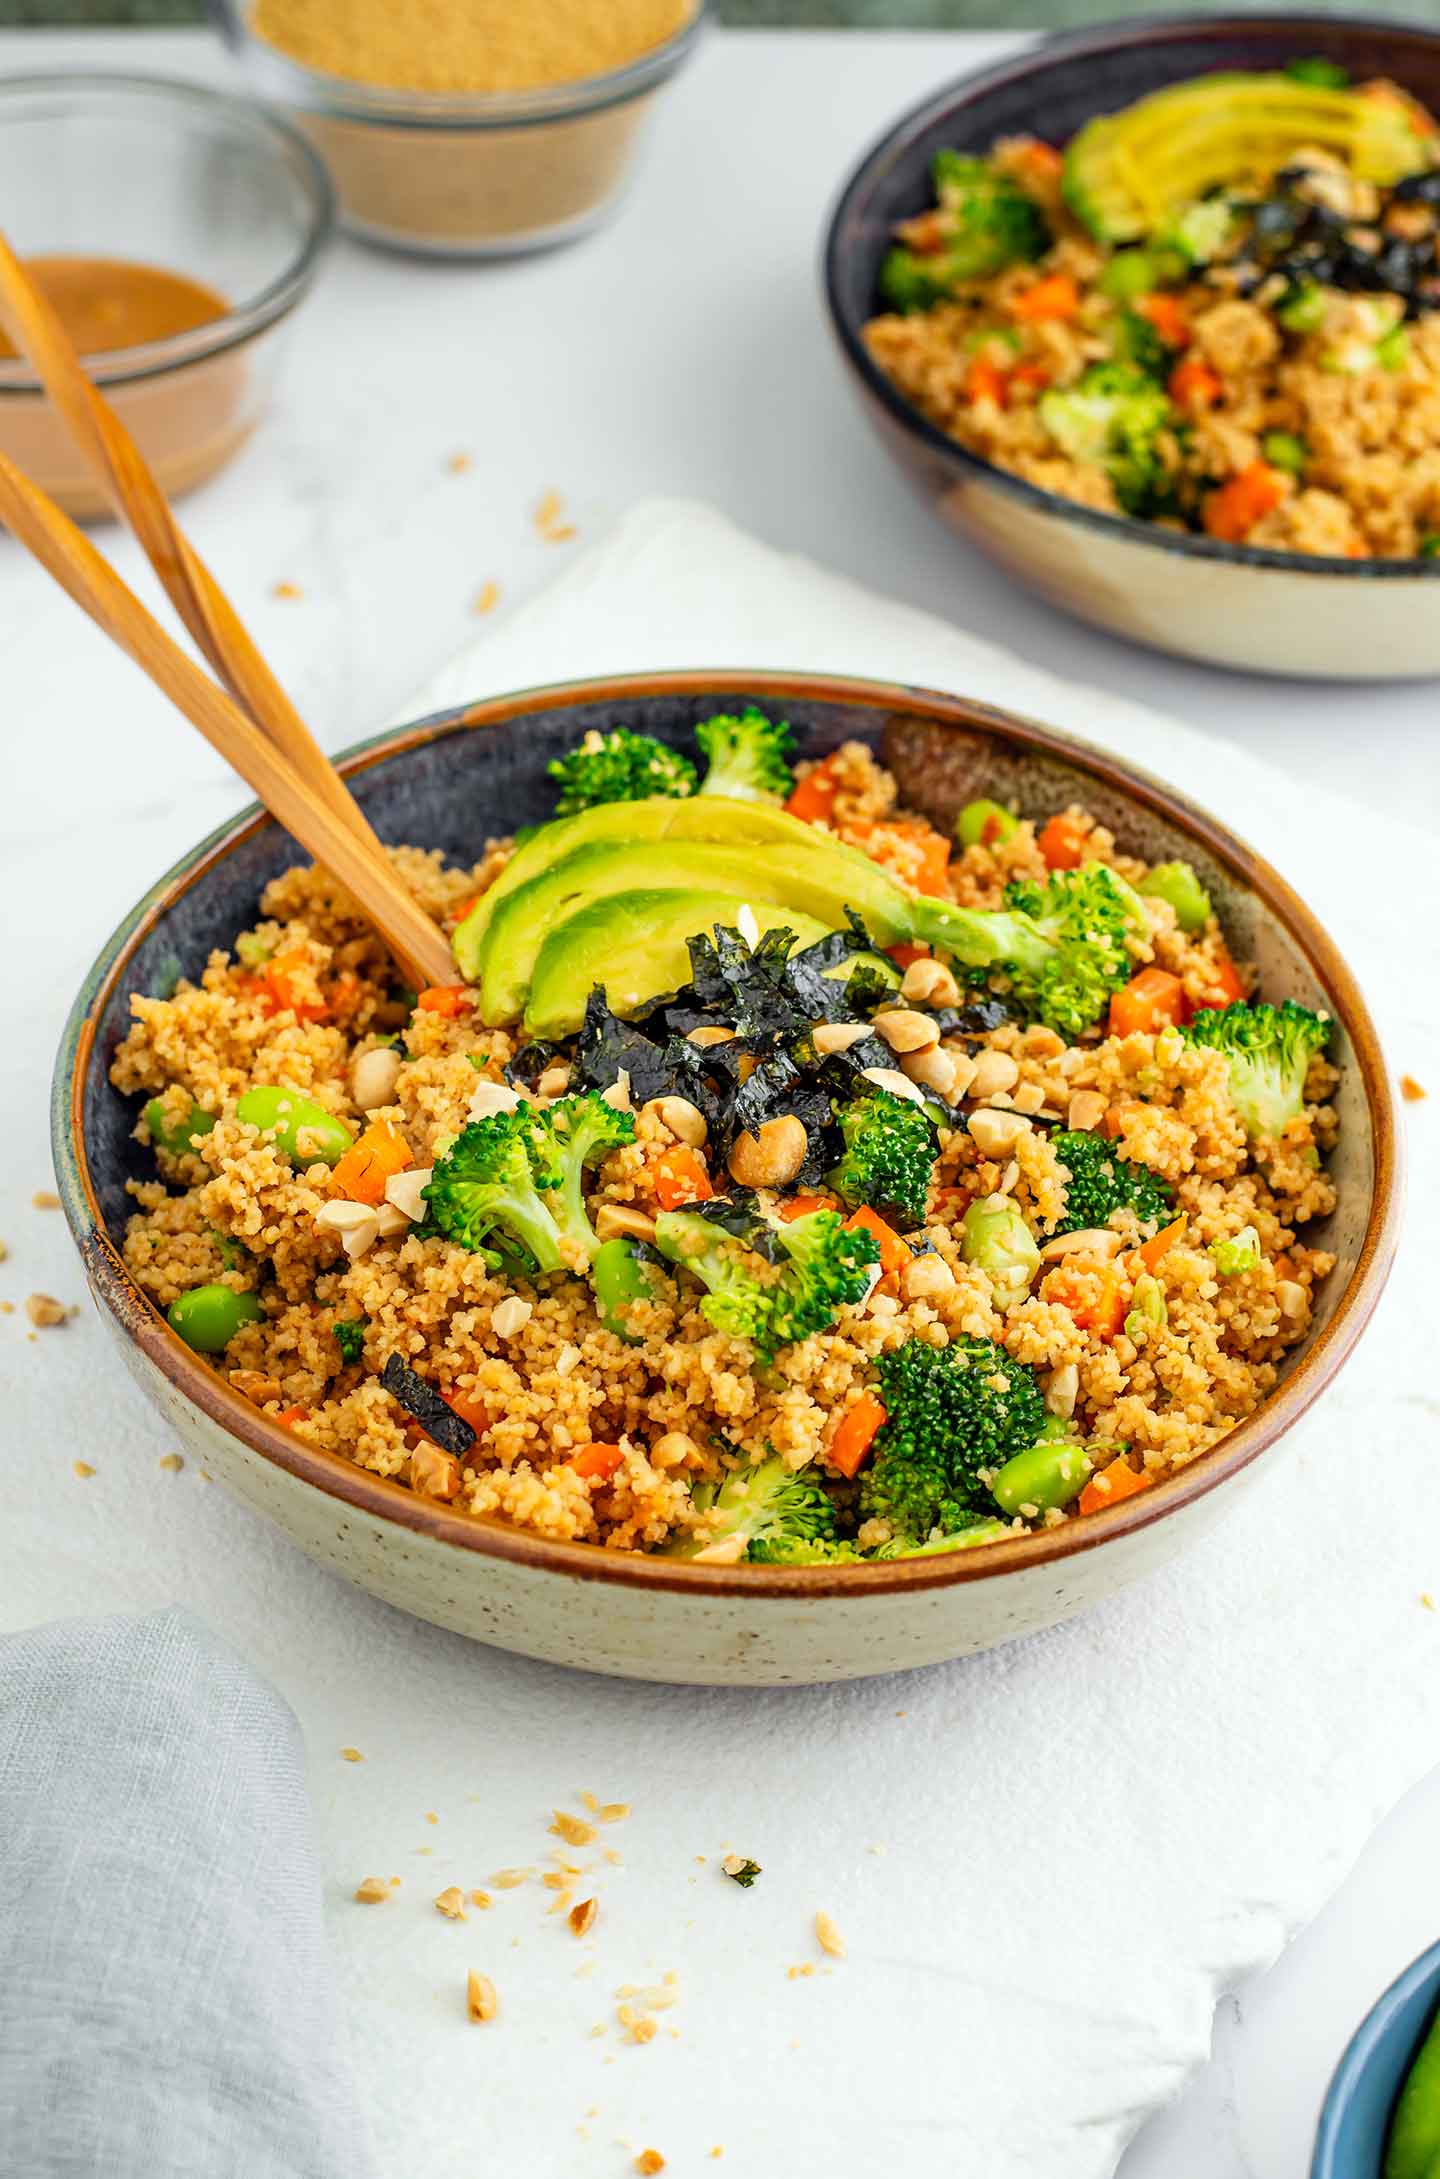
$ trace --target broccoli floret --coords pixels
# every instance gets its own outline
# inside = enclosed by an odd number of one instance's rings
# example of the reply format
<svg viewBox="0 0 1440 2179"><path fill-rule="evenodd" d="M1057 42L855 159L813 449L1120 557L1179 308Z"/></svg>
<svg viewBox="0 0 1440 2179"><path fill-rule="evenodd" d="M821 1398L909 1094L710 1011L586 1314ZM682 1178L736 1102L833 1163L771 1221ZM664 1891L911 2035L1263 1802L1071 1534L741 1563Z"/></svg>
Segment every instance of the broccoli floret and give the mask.
<svg viewBox="0 0 1440 2179"><path fill-rule="evenodd" d="M597 1092L587 1092L544 1107L523 1105L470 1124L436 1165L424 1194L432 1221L442 1234L468 1249L481 1251L497 1264L501 1259L483 1245L493 1233L519 1253L522 1267L537 1273L586 1269L600 1246L583 1202L584 1168L634 1138L634 1119L610 1106Z"/></svg>
<svg viewBox="0 0 1440 2179"><path fill-rule="evenodd" d="M1223 1277L1241 1276L1257 1269L1262 1259L1262 1249L1257 1229L1248 1223L1233 1236L1213 1242L1209 1250L1217 1271Z"/></svg>
<svg viewBox="0 0 1440 2179"><path fill-rule="evenodd" d="M1035 1375L992 1342L982 1339L959 1341L940 1349L914 1338L876 1361L886 1419L876 1438L873 1464L864 1473L860 1495L861 1516L886 1519L899 1538L921 1544L937 1531L949 1536L967 1528L978 1514L991 1511L990 1495L980 1471L992 1472L1043 1436L1048 1418Z"/></svg>
<svg viewBox="0 0 1440 2179"><path fill-rule="evenodd" d="M885 1561L940 1554L1002 1540L1014 1533L1009 1523L997 1518L976 1515L967 1526L955 1533L934 1537L918 1544L897 1536L863 1556L870 1560Z"/></svg>
<svg viewBox="0 0 1440 2179"><path fill-rule="evenodd" d="M1287 999L1281 1005L1234 1003L1222 1010L1206 1009L1197 1013L1182 1033L1193 1043L1223 1052L1228 1059L1231 1100L1251 1140L1275 1140L1303 1110L1305 1080L1312 1059L1324 1053L1332 1026L1330 1018Z"/></svg>
<svg viewBox="0 0 1440 2179"><path fill-rule="evenodd" d="M712 1554L727 1561L740 1557L768 1563L801 1563L830 1555L836 1547L835 1511L818 1475L813 1470L792 1471L781 1457L773 1455L762 1462L732 1471L718 1483L700 1482L693 1486L692 1501L701 1521L698 1529L665 1547L665 1555L687 1559ZM744 1548L736 1551L737 1538Z"/></svg>
<svg viewBox="0 0 1440 2179"><path fill-rule="evenodd" d="M1148 1167L1120 1158L1107 1138L1087 1130L1065 1130L1052 1135L1049 1142L1056 1157L1069 1173L1064 1212L1054 1229L1057 1234L1105 1227L1114 1212L1129 1208L1142 1225L1159 1225L1167 1219L1172 1199L1171 1187Z"/></svg>
<svg viewBox="0 0 1440 2179"><path fill-rule="evenodd" d="M942 149L931 164L938 203L937 224L944 238L938 251L923 253L899 246L888 252L880 273L882 298L894 309L906 312L932 307L966 283L988 278L1013 263L1039 258L1050 245L1050 233L1038 206L1008 177L1001 174L983 159Z"/></svg>
<svg viewBox="0 0 1440 2179"><path fill-rule="evenodd" d="M851 1207L868 1204L907 1225L918 1225L925 1220L929 1188L937 1154L936 1127L921 1106L878 1086L840 1109L835 1115L845 1146L844 1154L827 1176L827 1182Z"/></svg>
<svg viewBox="0 0 1440 2179"><path fill-rule="evenodd" d="M1132 965L1125 941L1129 930L1148 928L1143 903L1133 889L1107 865L1093 861L1075 870L1054 872L1044 884L1014 881L1006 890L1006 904L1028 917L1051 949L1035 969L1019 960L1010 967L1018 999L1044 1022L1070 1036L1080 1035L1104 1014L1110 995L1129 980Z"/></svg>
<svg viewBox="0 0 1440 2179"><path fill-rule="evenodd" d="M1053 440L1072 460L1100 465L1109 476L1121 507L1132 516L1150 512L1169 493L1169 478L1159 443L1160 436L1172 419L1165 388L1132 363L1092 364L1073 387L1048 391L1039 402L1040 421Z"/></svg>
<svg viewBox="0 0 1440 2179"><path fill-rule="evenodd" d="M1115 360L1131 366L1151 380L1164 380L1168 375L1175 352L1150 320L1137 311L1126 310L1121 313L1115 329L1113 344Z"/></svg>
<svg viewBox="0 0 1440 2179"><path fill-rule="evenodd" d="M335 1320L332 1329L344 1364L350 1365L361 1361L368 1320L362 1316L352 1320Z"/></svg>
<svg viewBox="0 0 1440 2179"><path fill-rule="evenodd" d="M794 736L787 722L773 722L752 705L739 716L720 714L698 724L694 735L708 766L699 792L741 800L784 801L795 784L789 762L794 750Z"/></svg>
<svg viewBox="0 0 1440 2179"><path fill-rule="evenodd" d="M661 1213L656 1222L655 1245L663 1256L693 1272L708 1289L701 1311L721 1332L751 1340L763 1355L830 1327L840 1309L861 1300L869 1289L871 1266L878 1261L878 1244L868 1231L848 1229L833 1210L818 1210L787 1223L768 1215L751 1196L711 1205L708 1212L685 1210Z"/></svg>
<svg viewBox="0 0 1440 2179"><path fill-rule="evenodd" d="M574 750L548 764L548 775L560 787L555 816L566 816L598 804L658 797L684 798L696 792L697 772L688 758L654 738L620 728L604 734L591 730Z"/></svg>
<svg viewBox="0 0 1440 2179"><path fill-rule="evenodd" d="M1223 195L1195 200L1163 225L1151 239L1156 249L1175 251L1188 266L1208 264L1223 253L1235 232L1236 216L1232 205Z"/></svg>

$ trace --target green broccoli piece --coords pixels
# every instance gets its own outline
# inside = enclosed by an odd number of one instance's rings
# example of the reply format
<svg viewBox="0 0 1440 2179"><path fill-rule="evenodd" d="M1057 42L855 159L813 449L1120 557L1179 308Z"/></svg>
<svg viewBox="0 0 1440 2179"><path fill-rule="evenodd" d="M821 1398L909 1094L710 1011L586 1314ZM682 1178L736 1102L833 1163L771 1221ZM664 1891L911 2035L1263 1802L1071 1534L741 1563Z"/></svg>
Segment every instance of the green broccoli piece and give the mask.
<svg viewBox="0 0 1440 2179"><path fill-rule="evenodd" d="M919 1225L925 1220L930 1183L938 1151L936 1128L923 1107L877 1085L834 1114L845 1145L843 1156L827 1176L827 1182L851 1207L868 1204L904 1225Z"/></svg>
<svg viewBox="0 0 1440 2179"><path fill-rule="evenodd" d="M574 750L548 764L547 773L561 788L554 815L565 817L598 804L658 797L685 798L696 792L697 772L689 759L656 739L620 728L605 734L591 730Z"/></svg>
<svg viewBox="0 0 1440 2179"><path fill-rule="evenodd" d="M697 724L694 735L708 766L699 792L739 800L784 801L795 784L789 762L794 752L794 735L787 722L774 722L752 705L739 715L720 714Z"/></svg>
<svg viewBox="0 0 1440 2179"><path fill-rule="evenodd" d="M1167 1220L1172 1200L1171 1187L1148 1167L1120 1158L1107 1138L1086 1129L1054 1132L1049 1141L1058 1162L1069 1171L1064 1212L1053 1231L1058 1234L1105 1227L1116 1210L1130 1209L1141 1224L1158 1226Z"/></svg>
<svg viewBox="0 0 1440 2179"><path fill-rule="evenodd" d="M754 1199L741 1197L712 1206L709 1214L694 1210L663 1211L656 1220L655 1246L664 1257L692 1272L708 1289L701 1310L715 1327L731 1336L749 1339L763 1355L830 1327L840 1309L862 1300L869 1289L871 1267L879 1260L878 1244L869 1232L848 1229L833 1210L818 1210L787 1223L766 1214Z"/></svg>
<svg viewBox="0 0 1440 2179"><path fill-rule="evenodd" d="M336 1320L332 1325L332 1330L341 1354L342 1362L347 1365L358 1363L362 1358L365 1334L369 1320L362 1316L351 1320Z"/></svg>
<svg viewBox="0 0 1440 2179"><path fill-rule="evenodd" d="M1044 393L1038 407L1041 423L1055 443L1075 461L1100 465L1110 478L1121 508L1131 516L1153 513L1166 501L1171 484L1159 440L1172 418L1165 388L1132 363L1108 362L1091 365L1073 386Z"/></svg>
<svg viewBox="0 0 1440 2179"><path fill-rule="evenodd" d="M1208 1250L1221 1277L1233 1277L1243 1275L1258 1268L1262 1258L1262 1250L1257 1228L1248 1224L1231 1237L1213 1242Z"/></svg>
<svg viewBox="0 0 1440 2179"><path fill-rule="evenodd" d="M1144 904L1131 886L1106 865L1096 861L1074 870L1054 872L1044 884L1016 880L1005 891L1006 904L1028 918L1050 949L1034 968L1018 957L1009 967L1019 1001L1054 1029L1071 1036L1082 1034L1104 1014L1111 994L1129 981L1132 965L1125 938L1132 927L1142 932L1148 928Z"/></svg>
<svg viewBox="0 0 1440 2179"><path fill-rule="evenodd" d="M1233 237L1236 227L1236 214L1230 201L1223 196L1213 196L1194 201L1166 222L1152 238L1152 245L1160 250L1173 252L1189 267L1208 264L1221 255Z"/></svg>
<svg viewBox="0 0 1440 2179"><path fill-rule="evenodd" d="M762 1872L762 1866L750 1858L730 1855L721 1864L721 1873L742 1888L750 1888Z"/></svg>
<svg viewBox="0 0 1440 2179"><path fill-rule="evenodd" d="M781 1457L773 1455L762 1462L733 1470L718 1482L697 1482L692 1489L692 1502L701 1519L699 1528L666 1546L663 1555L691 1559L707 1554L767 1563L801 1563L831 1555L837 1546L835 1511L818 1475L811 1469L793 1472ZM735 1552L737 1538L745 1548Z"/></svg>
<svg viewBox="0 0 1440 2179"><path fill-rule="evenodd" d="M1148 379L1160 381L1168 377L1175 351L1149 319L1137 311L1126 309L1119 316L1113 338L1114 361L1133 367Z"/></svg>
<svg viewBox="0 0 1440 2179"><path fill-rule="evenodd" d="M1330 1017L1287 999L1281 1005L1234 1003L1224 1008L1198 1011L1182 1033L1193 1043L1227 1055L1231 1100L1251 1140L1275 1140L1303 1110L1305 1080L1311 1061L1325 1051L1332 1028Z"/></svg>
<svg viewBox="0 0 1440 2179"><path fill-rule="evenodd" d="M978 1515L992 1511L990 1492L982 1476L999 1470L1012 1456L1033 1446L1045 1433L1048 1419L1039 1386L1032 1372L987 1339L970 1339L938 1348L914 1338L877 1360L880 1394L887 1418L876 1437L873 1462L864 1472L860 1494L861 1517L887 1520L898 1538L920 1545L937 1532L947 1536L965 1531Z"/></svg>
<svg viewBox="0 0 1440 2179"><path fill-rule="evenodd" d="M483 1246L492 1234L499 1237L526 1272L584 1271L601 1245L590 1222L583 1198L583 1171L613 1149L634 1140L634 1120L591 1091L543 1107L523 1105L470 1124L436 1164L424 1193L430 1219L445 1237L470 1250L483 1252L498 1266L502 1258Z"/></svg>
<svg viewBox="0 0 1440 2179"><path fill-rule="evenodd" d="M887 1561L940 1554L974 1547L1007 1538L1015 1533L1010 1524L998 1518L976 1515L966 1527L952 1534L934 1537L920 1543L911 1542L902 1537L895 1537L863 1556L872 1561Z"/></svg>
<svg viewBox="0 0 1440 2179"><path fill-rule="evenodd" d="M984 159L942 149L931 163L938 204L938 223L945 235L941 249L928 254L897 246L889 252L880 271L880 294L891 307L904 313L929 308L968 283L989 278L1012 263L1039 258L1050 245L1051 235L1039 207L1008 177L1001 174Z"/></svg>

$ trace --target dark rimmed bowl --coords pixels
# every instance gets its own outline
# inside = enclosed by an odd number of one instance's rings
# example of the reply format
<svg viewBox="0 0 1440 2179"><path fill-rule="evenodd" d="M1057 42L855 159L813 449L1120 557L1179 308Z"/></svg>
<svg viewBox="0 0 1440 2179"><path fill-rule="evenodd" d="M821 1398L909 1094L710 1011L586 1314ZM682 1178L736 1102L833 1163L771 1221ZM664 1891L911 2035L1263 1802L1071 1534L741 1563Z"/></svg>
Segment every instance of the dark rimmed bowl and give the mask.
<svg viewBox="0 0 1440 2179"><path fill-rule="evenodd" d="M1084 122L1185 77L1221 69L1274 69L1296 56L1323 54L1361 78L1385 74L1440 113L1440 34L1407 24L1348 17L1288 14L1145 17L1051 37L1012 59L944 86L890 127L853 169L832 215L824 246L824 282L832 324L870 420L906 476L939 515L1052 604L1114 633L1176 655L1241 669L1326 679L1406 679L1440 672L1440 562L1328 559L1231 545L1088 509L1037 488L960 447L912 407L870 359L861 332L879 306L877 276L896 221L929 206L929 159L942 146L981 153L1006 134L1031 133L1062 146Z"/></svg>
<svg viewBox="0 0 1440 2179"><path fill-rule="evenodd" d="M1331 1010L1342 1064L1339 1208L1323 1237L1339 1261L1322 1290L1314 1332L1268 1400L1207 1456L1126 1504L1048 1532L945 1557L828 1568L712 1567L566 1544L459 1514L309 1445L252 1406L178 1340L126 1273L117 1248L128 1206L124 1183L151 1168L132 1136L136 1107L109 1086L108 1063L128 1024L128 994L167 991L254 920L262 887L298 856L287 834L254 810L217 831L164 876L104 945L67 1022L54 1080L53 1145L62 1198L97 1301L132 1372L207 1470L278 1524L311 1556L414 1615L523 1653L631 1677L717 1684L805 1683L873 1674L967 1654L1063 1619L1170 1559L1235 1503L1259 1460L1320 1395L1352 1350L1388 1276L1398 1225L1397 1126L1386 1068L1364 1000L1332 941L1279 875L1217 822L1147 775L1049 728L977 703L891 684L761 672L691 672L585 682L498 698L394 731L356 749L342 765L381 838L439 847L456 860L476 858L488 835L550 814L546 762L589 730L623 723L679 744L700 718L751 700L789 716L806 755L862 738L896 769L906 801L942 822L982 790L1042 816L1080 799L1132 849L1152 860L1189 857L1215 898L1240 955L1258 962L1265 987Z"/></svg>
<svg viewBox="0 0 1440 2179"><path fill-rule="evenodd" d="M1416 1960L1383 1992L1352 2037L1329 2083L1318 2126L1309 2179L1382 2179L1385 2146L1394 2106L1440 2002L1440 1946L1437 1942Z"/></svg>

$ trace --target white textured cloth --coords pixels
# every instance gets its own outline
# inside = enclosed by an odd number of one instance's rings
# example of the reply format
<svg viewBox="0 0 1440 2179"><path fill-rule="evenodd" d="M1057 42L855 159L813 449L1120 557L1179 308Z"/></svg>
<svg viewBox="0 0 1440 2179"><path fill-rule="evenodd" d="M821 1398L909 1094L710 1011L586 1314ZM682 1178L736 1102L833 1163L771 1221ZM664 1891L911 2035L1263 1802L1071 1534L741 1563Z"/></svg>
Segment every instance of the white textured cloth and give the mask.
<svg viewBox="0 0 1440 2179"><path fill-rule="evenodd" d="M371 2168L353 2084L340 2057L300 1734L293 1714L269 1686L187 1614L170 1610L145 1618L62 1622L0 1640L0 2171L21 2179L364 2179Z"/></svg>

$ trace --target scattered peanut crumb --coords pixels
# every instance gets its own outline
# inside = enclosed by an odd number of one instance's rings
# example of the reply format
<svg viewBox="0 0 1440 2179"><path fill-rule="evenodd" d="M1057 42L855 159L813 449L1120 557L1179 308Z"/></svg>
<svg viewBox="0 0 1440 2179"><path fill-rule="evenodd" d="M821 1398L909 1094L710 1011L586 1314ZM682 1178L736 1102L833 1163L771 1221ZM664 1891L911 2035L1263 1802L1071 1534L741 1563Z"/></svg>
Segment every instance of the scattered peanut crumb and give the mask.
<svg viewBox="0 0 1440 2179"><path fill-rule="evenodd" d="M275 582L272 587L272 595L275 599L283 601L296 601L302 599L304 594L300 586L288 579L282 579Z"/></svg>
<svg viewBox="0 0 1440 2179"><path fill-rule="evenodd" d="M26 1314L32 1324L39 1329L64 1324L68 1313L65 1305L47 1294L36 1292L28 1296L24 1305Z"/></svg>
<svg viewBox="0 0 1440 2179"><path fill-rule="evenodd" d="M564 501L556 491L550 490L543 495L535 510L534 517L535 528L545 542L562 542L574 537L576 533L575 526L564 519Z"/></svg>
<svg viewBox="0 0 1440 2179"><path fill-rule="evenodd" d="M619 1851L613 1848L607 1848L604 1852L604 1858L607 1864L618 1867L624 1866L623 1857Z"/></svg>
<svg viewBox="0 0 1440 2179"><path fill-rule="evenodd" d="M343 1760L350 1763L358 1763L364 1760L362 1752L353 1746L341 1747L340 1754Z"/></svg>
<svg viewBox="0 0 1440 2179"><path fill-rule="evenodd" d="M511 1867L499 1870L493 1874L491 1881L498 1889L512 1889L524 1884L533 1873L532 1869Z"/></svg>
<svg viewBox="0 0 1440 2179"><path fill-rule="evenodd" d="M1421 1592L1419 1598L1422 1607L1432 1612L1436 1609L1434 1597L1430 1592Z"/></svg>
<svg viewBox="0 0 1440 2179"><path fill-rule="evenodd" d="M601 1821L608 1824L627 1818L632 1811L631 1803L613 1802L601 1806L598 1812Z"/></svg>
<svg viewBox="0 0 1440 2179"><path fill-rule="evenodd" d="M428 1823L433 1825L438 1824L438 1816L436 1812L432 1811L426 1811L424 1820Z"/></svg>
<svg viewBox="0 0 1440 2179"><path fill-rule="evenodd" d="M804 1979L813 1976L815 1972L814 1962L803 1962L788 1967L786 1971L787 1979Z"/></svg>
<svg viewBox="0 0 1440 2179"><path fill-rule="evenodd" d="M578 1847L592 1843L597 1836L596 1827L564 1811L555 1809L553 1822L549 1828L552 1834L563 1838L568 1844Z"/></svg>
<svg viewBox="0 0 1440 2179"><path fill-rule="evenodd" d="M183 1471L184 1465L184 1459L179 1453L173 1452L160 1457L158 1464L161 1470L170 1473L178 1473Z"/></svg>
<svg viewBox="0 0 1440 2179"><path fill-rule="evenodd" d="M32 1196L32 1207L37 1210L46 1211L58 1210L61 1206L58 1194L48 1189L39 1189Z"/></svg>
<svg viewBox="0 0 1440 2179"><path fill-rule="evenodd" d="M473 465L473 456L466 451L457 451L450 456L447 463L447 468L450 474L463 474L469 471Z"/></svg>
<svg viewBox="0 0 1440 2179"><path fill-rule="evenodd" d="M490 1894L480 1889L473 1889L469 1894L469 1900L472 1905L481 1910L490 1908L493 1903Z"/></svg>
<svg viewBox="0 0 1440 2179"><path fill-rule="evenodd" d="M450 1919L462 1921L467 1919L464 1895L458 1886L451 1885L435 1897L433 1904L440 1913Z"/></svg>
<svg viewBox="0 0 1440 2179"><path fill-rule="evenodd" d="M87 1479L94 1476L97 1471L92 1465L82 1460L77 1459L73 1463L73 1472L78 1479Z"/></svg>
<svg viewBox="0 0 1440 2179"><path fill-rule="evenodd" d="M724 2155L723 2145L716 2144L708 2152L710 2158L716 2160L720 2159Z"/></svg>
<svg viewBox="0 0 1440 2179"><path fill-rule="evenodd" d="M498 1998L493 1984L489 1978L472 1969L467 1976L467 2011L472 2022L488 2022L496 2017L498 2010Z"/></svg>
<svg viewBox="0 0 1440 2179"><path fill-rule="evenodd" d="M636 2173L642 2175L642 2179L653 2179L653 2175L661 2173L666 2167L666 2160L660 2152L653 2148L646 2148L636 2157L633 2168Z"/></svg>
<svg viewBox="0 0 1440 2179"><path fill-rule="evenodd" d="M394 1888L391 1883L377 1877L366 1877L360 1884L353 1895L356 1902L368 1904L381 1903L389 1899Z"/></svg>
<svg viewBox="0 0 1440 2179"><path fill-rule="evenodd" d="M816 1913L814 1926L817 1940L822 1950L834 1958L846 1958L846 1946L845 1941L837 1925L829 1914L822 1910Z"/></svg>
<svg viewBox="0 0 1440 2179"><path fill-rule="evenodd" d="M0 1301L0 1312L6 1315L10 1315L14 1314L14 1304L7 1300L5 1301Z"/></svg>
<svg viewBox="0 0 1440 2179"><path fill-rule="evenodd" d="M568 1919L570 1929L577 1938L585 1936L594 1924L598 1914L598 1901L592 1897L576 1905L571 1909Z"/></svg>
<svg viewBox="0 0 1440 2179"><path fill-rule="evenodd" d="M1400 1076L1400 1086L1403 1099L1409 1102L1416 1102L1424 1100L1428 1094L1425 1088L1412 1076L1406 1073Z"/></svg>
<svg viewBox="0 0 1440 2179"><path fill-rule="evenodd" d="M492 579L487 581L476 595L473 606L474 614L482 617L492 612L499 603L501 593L499 584Z"/></svg>

